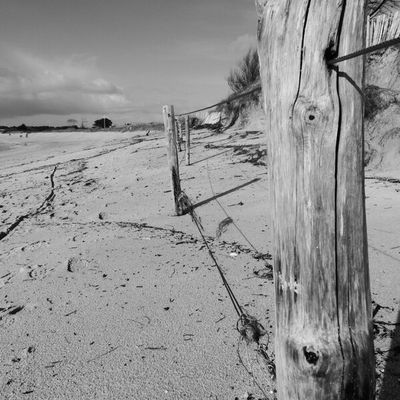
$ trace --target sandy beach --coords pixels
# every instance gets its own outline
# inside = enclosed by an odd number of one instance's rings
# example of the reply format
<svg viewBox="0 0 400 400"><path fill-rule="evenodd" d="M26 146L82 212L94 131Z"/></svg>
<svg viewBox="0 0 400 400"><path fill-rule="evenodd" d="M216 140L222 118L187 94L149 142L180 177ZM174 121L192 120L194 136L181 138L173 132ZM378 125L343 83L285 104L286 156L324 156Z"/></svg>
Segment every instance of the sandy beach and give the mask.
<svg viewBox="0 0 400 400"><path fill-rule="evenodd" d="M0 397L6 399L238 399L262 398L261 391L246 369L246 350L236 329L238 317L198 231L189 216L174 216L164 132L78 132L33 133L27 137L1 135L0 140L0 234ZM269 335L269 351L274 352L274 289L270 275L272 231L270 225L268 175L264 134L257 131L230 131L218 134L203 130L193 132L192 165L185 166L184 152L180 153L182 187L192 201L204 227L207 239L242 307L262 323ZM399 331L400 313L400 171L372 171L366 170L366 197L371 285L374 304L378 385L382 399L395 399L400 390ZM228 214L232 220L221 233L217 230Z"/></svg>

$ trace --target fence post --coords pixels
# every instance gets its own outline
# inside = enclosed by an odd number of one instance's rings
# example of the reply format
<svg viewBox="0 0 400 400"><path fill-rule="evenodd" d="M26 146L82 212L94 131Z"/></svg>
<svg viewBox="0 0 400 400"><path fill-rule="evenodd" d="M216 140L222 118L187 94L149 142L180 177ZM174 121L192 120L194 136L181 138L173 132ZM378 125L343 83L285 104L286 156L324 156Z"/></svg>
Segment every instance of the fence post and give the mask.
<svg viewBox="0 0 400 400"><path fill-rule="evenodd" d="M171 172L172 180L172 189L173 197L175 208L175 215L182 215L182 208L179 201L179 197L181 192L180 178L179 171L179 164L177 150L177 141L175 125L174 106L165 105L163 108L163 115L165 130L167 137L167 147L169 167Z"/></svg>
<svg viewBox="0 0 400 400"><path fill-rule="evenodd" d="M181 135L182 137L181 127L179 119L176 118L175 121L176 133L177 141L178 151L181 152L182 150L181 144L182 140Z"/></svg>
<svg viewBox="0 0 400 400"><path fill-rule="evenodd" d="M185 123L186 141L186 165L190 166L190 123L189 116L188 114L185 118Z"/></svg>
<svg viewBox="0 0 400 400"><path fill-rule="evenodd" d="M274 237L274 273L276 300L276 355L278 400L370 400L374 398L374 360L364 194L363 147L363 102L358 90L362 89L364 77L363 57L355 58L329 68L326 60L364 48L364 0L341 2L327 0L309 1L256 0L259 14L258 33L258 47L263 95L262 101L266 114L266 126L270 169L272 222Z"/></svg>

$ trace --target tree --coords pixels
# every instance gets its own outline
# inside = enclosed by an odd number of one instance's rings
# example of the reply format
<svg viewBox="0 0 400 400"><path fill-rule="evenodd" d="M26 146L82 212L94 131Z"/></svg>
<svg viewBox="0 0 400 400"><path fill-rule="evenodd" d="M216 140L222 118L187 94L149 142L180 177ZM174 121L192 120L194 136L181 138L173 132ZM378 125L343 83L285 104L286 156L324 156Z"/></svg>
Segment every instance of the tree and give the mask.
<svg viewBox="0 0 400 400"><path fill-rule="evenodd" d="M18 130L24 132L25 132L29 131L28 127L24 124L20 124L22 125L18 126Z"/></svg>
<svg viewBox="0 0 400 400"><path fill-rule="evenodd" d="M93 126L95 128L103 128L101 129L110 128L112 125L112 121L109 119L104 117L104 118L99 119L94 121Z"/></svg>

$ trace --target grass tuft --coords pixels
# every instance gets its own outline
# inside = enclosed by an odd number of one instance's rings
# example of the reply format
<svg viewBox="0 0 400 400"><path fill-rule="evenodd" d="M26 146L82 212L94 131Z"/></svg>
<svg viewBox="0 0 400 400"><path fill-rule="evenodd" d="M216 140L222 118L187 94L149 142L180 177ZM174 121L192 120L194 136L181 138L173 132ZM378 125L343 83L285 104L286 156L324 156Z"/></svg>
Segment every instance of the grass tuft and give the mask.
<svg viewBox="0 0 400 400"><path fill-rule="evenodd" d="M236 100L229 101L229 99L245 91L251 90L254 87L260 83L260 67L257 49L251 48L238 63L236 67L231 70L227 78L227 82L232 92L227 98L228 103L221 105L216 110L222 112L229 121L225 128L228 128L234 124L237 120L245 115L248 108L259 103L260 96L260 92L249 94L249 95Z"/></svg>

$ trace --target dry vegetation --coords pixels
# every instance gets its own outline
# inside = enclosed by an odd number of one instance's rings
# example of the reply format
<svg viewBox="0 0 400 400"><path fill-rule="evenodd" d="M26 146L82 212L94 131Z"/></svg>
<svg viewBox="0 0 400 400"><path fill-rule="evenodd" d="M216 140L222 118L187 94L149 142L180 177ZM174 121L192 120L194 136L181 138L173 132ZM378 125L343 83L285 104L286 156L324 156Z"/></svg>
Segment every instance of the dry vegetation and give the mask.
<svg viewBox="0 0 400 400"><path fill-rule="evenodd" d="M231 70L227 78L227 82L232 92L227 98L228 101L236 96L236 95L251 89L260 84L260 68L257 50L252 47L239 62L236 67ZM217 110L223 113L227 117L228 121L225 127L231 127L239 118L244 120L248 110L253 106L258 106L259 102L259 93L252 93L245 97L237 100L233 100L219 107Z"/></svg>

